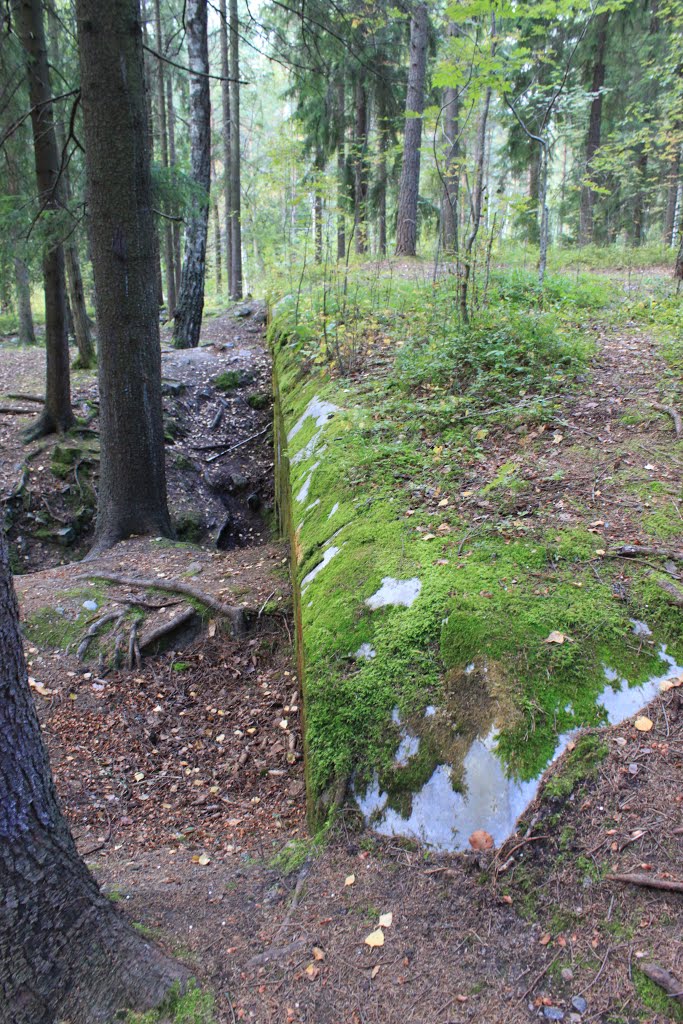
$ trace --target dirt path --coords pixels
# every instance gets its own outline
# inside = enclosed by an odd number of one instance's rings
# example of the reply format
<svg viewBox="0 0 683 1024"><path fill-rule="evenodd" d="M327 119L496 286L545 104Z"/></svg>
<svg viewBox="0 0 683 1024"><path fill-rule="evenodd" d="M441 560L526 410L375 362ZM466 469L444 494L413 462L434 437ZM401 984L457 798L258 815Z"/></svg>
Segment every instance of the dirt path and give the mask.
<svg viewBox="0 0 683 1024"><path fill-rule="evenodd" d="M217 993L217 1020L323 1024L444 1024L477 1020L492 1024L540 1020L620 1022L675 1020L673 1005L638 970L651 958L683 978L680 895L606 882L607 870L683 877L683 704L675 687L652 704L652 732L637 733L630 724L605 732L606 747L594 746L576 784L552 786L497 856L430 856L411 842L379 839L361 831L351 811L342 816L327 844L316 850L306 836L298 697L291 650L285 548L271 540L241 486L228 509L238 526L231 550L215 550L217 523L208 529L205 547L165 546L136 538L87 567L188 581L222 600L252 608L256 624L245 638L233 640L211 616L202 637L145 660L139 669L102 670L42 643L28 641L32 677L50 693L37 696L58 786L81 850L103 886L141 928L191 965L197 976ZM611 330L595 325L601 344L590 388L568 400L557 428L524 441L512 434L488 447L492 474L506 451L518 460L529 485L510 517L540 510L560 526L585 521L588 507L599 547L604 538L630 540L641 535L640 522L680 496L680 468L670 419L648 409L666 375L648 340L634 328ZM217 411L216 393L206 383L220 373L257 374L254 394L267 388L268 362L261 343L262 327L224 317L210 323L204 337L215 345L196 354L165 354L164 373L182 388L170 401L185 403L188 433L175 443L186 458L197 460ZM88 592L100 610L114 598L131 596L131 587L102 588L75 578L83 568L71 564L16 578L27 622L49 602L81 629ZM171 479L173 499L180 510L203 504L203 522L218 518L213 503L239 472L259 481L261 511L272 504L272 461L267 434L238 450L243 463L219 460L223 482L192 495L192 475ZM146 591L150 626L178 612L171 596ZM225 399L225 430L244 412L244 386ZM363 942L388 912L394 916L380 948ZM236 443L261 429L241 419ZM501 513L472 502L472 514L487 517Z"/></svg>

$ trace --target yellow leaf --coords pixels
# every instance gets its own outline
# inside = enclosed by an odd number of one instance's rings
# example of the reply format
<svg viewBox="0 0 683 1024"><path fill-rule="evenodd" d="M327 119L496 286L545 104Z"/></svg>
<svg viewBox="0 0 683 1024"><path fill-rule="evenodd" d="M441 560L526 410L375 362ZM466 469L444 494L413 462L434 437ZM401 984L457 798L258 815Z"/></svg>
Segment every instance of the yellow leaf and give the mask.
<svg viewBox="0 0 683 1024"><path fill-rule="evenodd" d="M312 953L315 961L323 961L325 958L325 953L320 947L314 946L312 950Z"/></svg>
<svg viewBox="0 0 683 1024"><path fill-rule="evenodd" d="M57 690L48 688L41 682L37 681L31 677L29 677L29 686L39 694L43 696L49 696L56 693Z"/></svg>
<svg viewBox="0 0 683 1024"><path fill-rule="evenodd" d="M351 886L355 883L356 879L354 874L349 874L345 879L345 886Z"/></svg>
<svg viewBox="0 0 683 1024"><path fill-rule="evenodd" d="M423 535L422 540L425 541L429 541L433 539L435 539L435 535L431 533L428 533Z"/></svg>
<svg viewBox="0 0 683 1024"><path fill-rule="evenodd" d="M649 732L653 728L653 724L652 720L645 716L641 716L636 719L634 723L634 727L639 731L644 732Z"/></svg>
<svg viewBox="0 0 683 1024"><path fill-rule="evenodd" d="M305 972L310 981L315 981L319 975L320 970L315 964L311 963L306 967Z"/></svg>
<svg viewBox="0 0 683 1024"><path fill-rule="evenodd" d="M384 944L384 934L381 928L378 928L367 936L363 942L372 948L377 947L382 947Z"/></svg>
<svg viewBox="0 0 683 1024"><path fill-rule="evenodd" d="M208 627L208 634L210 638L214 637L216 633L217 625L214 620L210 620Z"/></svg>
<svg viewBox="0 0 683 1024"><path fill-rule="evenodd" d="M207 866L210 862L210 858L204 852L200 855L193 855L192 862L197 864L201 866Z"/></svg>
<svg viewBox="0 0 683 1024"><path fill-rule="evenodd" d="M552 631L548 636L543 643L562 644L566 642L572 642L570 638L564 634L558 631Z"/></svg>
<svg viewBox="0 0 683 1024"><path fill-rule="evenodd" d="M382 914L379 919L379 924L380 928L386 928L391 927L393 920L393 912L387 912L389 913Z"/></svg>
<svg viewBox="0 0 683 1024"><path fill-rule="evenodd" d="M376 977L380 970L380 965L377 965L372 968L371 975L371 979L377 978Z"/></svg>
<svg viewBox="0 0 683 1024"><path fill-rule="evenodd" d="M444 498L439 501L438 506L443 508L444 507L448 506L449 502L449 498Z"/></svg>
<svg viewBox="0 0 683 1024"><path fill-rule="evenodd" d="M143 772L136 772L134 776L135 782L139 782L143 780L145 776Z"/></svg>

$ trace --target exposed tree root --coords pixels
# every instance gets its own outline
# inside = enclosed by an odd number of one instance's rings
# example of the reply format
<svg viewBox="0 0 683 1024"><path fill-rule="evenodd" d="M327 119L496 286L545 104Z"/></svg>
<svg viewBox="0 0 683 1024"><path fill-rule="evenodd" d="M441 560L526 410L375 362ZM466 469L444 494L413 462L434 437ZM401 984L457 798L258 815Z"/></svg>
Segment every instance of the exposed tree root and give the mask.
<svg viewBox="0 0 683 1024"><path fill-rule="evenodd" d="M24 409L13 407L0 406L0 414L5 415L33 415L36 410L28 409Z"/></svg>
<svg viewBox="0 0 683 1024"><path fill-rule="evenodd" d="M146 652L167 635L172 633L193 619L196 615L196 610L191 606L183 609L171 619L154 629L149 633L141 638L138 651Z"/></svg>
<svg viewBox="0 0 683 1024"><path fill-rule="evenodd" d="M211 595L184 582L158 579L140 578L103 571L87 573L78 578L83 579L99 579L124 585L156 589L171 593L180 593L193 598L230 621L234 635L241 635L245 630L246 626L244 609L234 606L227 605Z"/></svg>
<svg viewBox="0 0 683 1024"><path fill-rule="evenodd" d="M99 618L90 625L77 650L77 656L79 660L83 659L92 640L103 626L116 619L122 620L124 616L117 608L117 610L109 612Z"/></svg>
<svg viewBox="0 0 683 1024"><path fill-rule="evenodd" d="M676 977L661 967L655 964L643 964L641 967L643 974L659 986L673 999L683 1004L683 983L678 981Z"/></svg>
<svg viewBox="0 0 683 1024"><path fill-rule="evenodd" d="M680 437L683 433L683 420L677 410L671 406L669 406L656 402L651 402L650 404L653 409L668 414L672 419L674 424L677 437Z"/></svg>

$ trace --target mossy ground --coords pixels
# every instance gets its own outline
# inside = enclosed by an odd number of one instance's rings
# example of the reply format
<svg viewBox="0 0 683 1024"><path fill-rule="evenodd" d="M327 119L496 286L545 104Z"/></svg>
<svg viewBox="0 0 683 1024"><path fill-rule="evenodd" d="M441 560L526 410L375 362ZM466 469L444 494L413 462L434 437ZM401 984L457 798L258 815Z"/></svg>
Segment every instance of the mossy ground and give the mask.
<svg viewBox="0 0 683 1024"><path fill-rule="evenodd" d="M575 327L579 316L605 310L610 304L609 282L550 278L541 309L531 278L518 270L493 280L491 304L468 327L456 322L449 281L429 285L380 279L335 294L316 284L295 304L283 302L271 327L282 437L299 425L289 442L290 525L300 596L309 782L314 799L354 772L358 783L376 771L400 805L400 793L420 786L453 749L442 738L424 746L403 772L392 765L400 734L391 714L397 707L403 721L421 717L428 705L450 706L455 737L469 741L493 725L500 730L499 748L511 773L526 779L539 773L553 754L559 733L605 720L598 699L608 666L635 686L662 670L657 644L636 642L630 620L644 617L673 654L683 651L681 618L646 574L635 571L628 601L614 599L621 565L602 558L595 535L583 527L561 528L543 518L519 519L515 502L531 488L513 458L502 462L477 495L496 514L474 517L462 508L468 472L486 459L485 441L493 429L524 434L557 421L564 400L589 378L593 343ZM387 577L420 580L421 591L413 606L371 609L365 604ZM496 670L496 692L488 694L484 673L449 700L455 676L477 658ZM662 539L682 531L673 509L662 503L646 515L645 530ZM313 398L338 407L330 419L305 414ZM368 661L354 654L367 643L377 654ZM554 630L568 638L559 644L545 642ZM468 720L462 709L473 703L481 712ZM305 577L326 558L326 565L308 583Z"/></svg>
<svg viewBox="0 0 683 1024"><path fill-rule="evenodd" d="M128 1013L125 1018L125 1024L215 1024L215 1001L211 993L202 990L192 984L183 995L175 988L163 1005L157 1009L143 1014Z"/></svg>

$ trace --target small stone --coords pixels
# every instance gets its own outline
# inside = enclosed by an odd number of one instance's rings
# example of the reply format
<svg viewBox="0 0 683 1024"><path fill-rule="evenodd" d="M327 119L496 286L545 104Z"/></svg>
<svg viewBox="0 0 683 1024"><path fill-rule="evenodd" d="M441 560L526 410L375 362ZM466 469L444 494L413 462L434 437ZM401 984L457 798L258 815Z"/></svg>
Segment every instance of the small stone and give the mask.
<svg viewBox="0 0 683 1024"><path fill-rule="evenodd" d="M561 976L563 981L568 982L572 981L574 976L571 968L563 968L561 972Z"/></svg>
<svg viewBox="0 0 683 1024"><path fill-rule="evenodd" d="M565 1016L564 1012L560 1007L546 1006L543 1010L544 1017L548 1020L559 1021L563 1021Z"/></svg>
<svg viewBox="0 0 683 1024"><path fill-rule="evenodd" d="M586 1013L587 1005L587 1001L581 996L575 996L572 1000L571 1007L580 1014Z"/></svg>
<svg viewBox="0 0 683 1024"><path fill-rule="evenodd" d="M92 600L87 600L83 602L83 608L89 611L96 611L98 606L96 601Z"/></svg>

